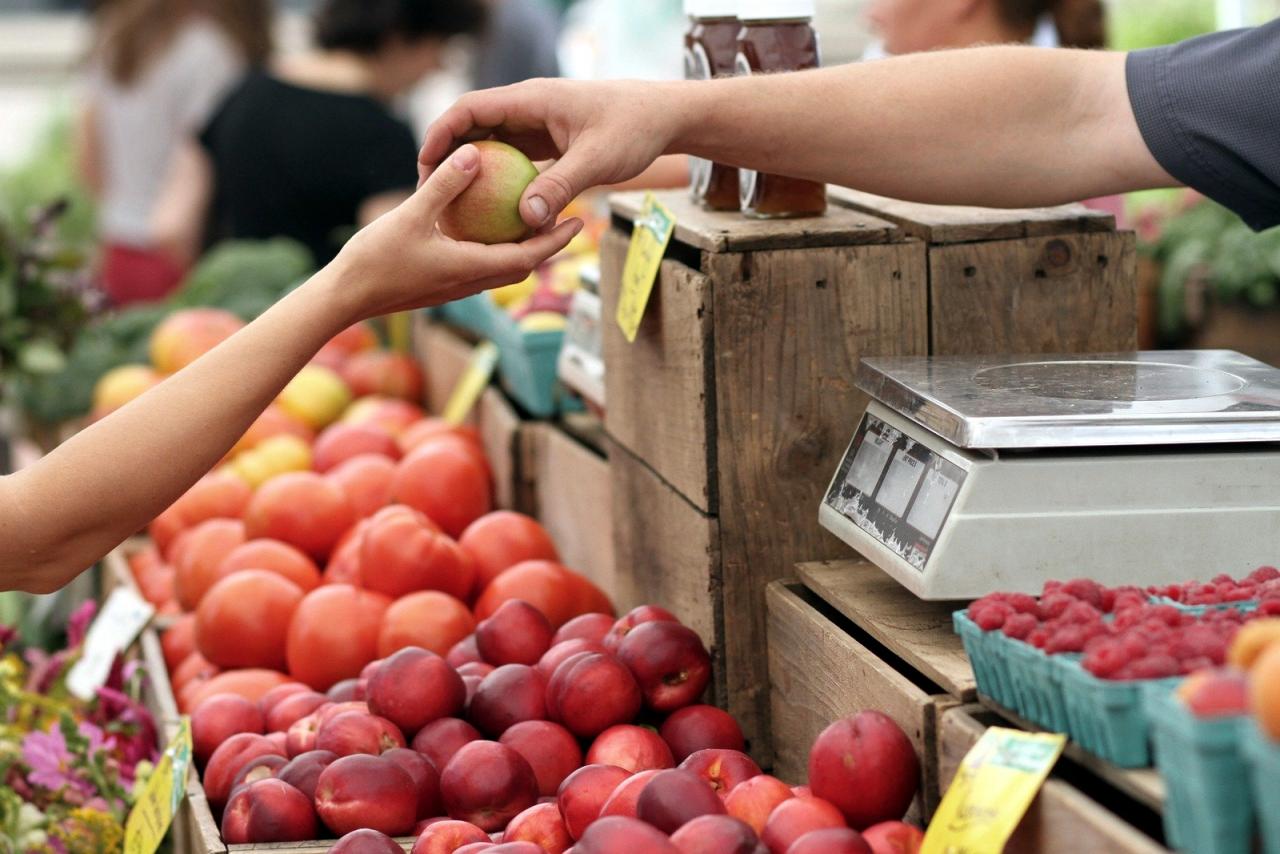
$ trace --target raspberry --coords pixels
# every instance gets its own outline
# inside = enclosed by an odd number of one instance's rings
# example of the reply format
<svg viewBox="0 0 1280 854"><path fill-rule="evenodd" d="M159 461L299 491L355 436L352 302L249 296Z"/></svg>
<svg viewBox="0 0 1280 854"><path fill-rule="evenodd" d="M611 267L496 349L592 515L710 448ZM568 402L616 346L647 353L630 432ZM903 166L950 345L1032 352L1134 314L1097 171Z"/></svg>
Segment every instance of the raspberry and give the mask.
<svg viewBox="0 0 1280 854"><path fill-rule="evenodd" d="M1101 610L1102 604L1102 588L1096 581L1080 578L1068 581L1063 587L1063 591L1091 604Z"/></svg>
<svg viewBox="0 0 1280 854"><path fill-rule="evenodd" d="M1276 616L1280 615L1280 598L1271 598L1263 601L1260 605L1257 613L1262 616Z"/></svg>
<svg viewBox="0 0 1280 854"><path fill-rule="evenodd" d="M1149 617L1162 623L1167 626L1175 628L1182 624L1183 613L1175 607L1171 605L1159 605L1150 609L1149 613Z"/></svg>
<svg viewBox="0 0 1280 854"><path fill-rule="evenodd" d="M1280 579L1280 570L1272 566L1262 566L1250 573L1248 579L1259 584L1275 580Z"/></svg>
<svg viewBox="0 0 1280 854"><path fill-rule="evenodd" d="M1180 675L1188 675L1197 671L1211 669L1215 666L1211 660L1202 657L1200 658L1184 659L1180 664Z"/></svg>
<svg viewBox="0 0 1280 854"><path fill-rule="evenodd" d="M1040 603L1040 608L1042 616L1049 619L1059 617L1074 603L1078 601L1075 597L1064 592L1055 592L1044 595Z"/></svg>
<svg viewBox="0 0 1280 854"><path fill-rule="evenodd" d="M1221 573L1212 578L1211 582L1216 585L1221 584L1234 584L1234 580L1229 574Z"/></svg>
<svg viewBox="0 0 1280 854"><path fill-rule="evenodd" d="M1083 650L1086 639L1083 627L1076 625L1065 625L1051 633L1044 647L1045 651L1050 654L1066 652L1079 652Z"/></svg>
<svg viewBox="0 0 1280 854"><path fill-rule="evenodd" d="M1219 665L1225 658L1226 646L1219 632L1209 625L1200 624L1186 627L1175 640L1174 649L1175 656L1184 661L1189 659L1204 658Z"/></svg>
<svg viewBox="0 0 1280 854"><path fill-rule="evenodd" d="M1061 591L1063 587L1063 582L1055 580L1049 580L1044 583L1042 590L1041 599L1053 593Z"/></svg>
<svg viewBox="0 0 1280 854"><path fill-rule="evenodd" d="M1101 678L1111 678L1129 662L1129 656L1120 644L1113 642L1099 644L1087 653L1082 662L1082 666L1091 673Z"/></svg>
<svg viewBox="0 0 1280 854"><path fill-rule="evenodd" d="M977 614L990 605L1003 602L999 594L989 594L978 599L971 603L967 610L968 617L972 620L977 621Z"/></svg>
<svg viewBox="0 0 1280 854"><path fill-rule="evenodd" d="M1009 595L1005 600L1009 606L1019 613L1032 615L1038 619L1041 617L1040 607L1035 598L1029 595L1015 593Z"/></svg>
<svg viewBox="0 0 1280 854"><path fill-rule="evenodd" d="M1111 612L1118 615L1131 610L1143 608L1147 605L1148 601L1147 595L1140 591L1132 590L1126 590L1116 594L1112 606Z"/></svg>
<svg viewBox="0 0 1280 854"><path fill-rule="evenodd" d="M1003 624L1003 631L1008 637L1021 640L1025 640L1039 625L1037 618L1030 614L1021 612L1010 615Z"/></svg>
<svg viewBox="0 0 1280 854"><path fill-rule="evenodd" d="M1084 601L1077 601L1068 606L1061 616L1062 621L1079 625L1087 625L1101 620L1102 614L1096 607Z"/></svg>
<svg viewBox="0 0 1280 854"><path fill-rule="evenodd" d="M1002 602L990 602L978 611L974 619L978 626L985 631L990 631L1000 629L1006 620L1013 612L1009 606Z"/></svg>
<svg viewBox="0 0 1280 854"><path fill-rule="evenodd" d="M1039 649L1044 649L1048 641L1050 634L1050 630L1042 625L1033 630L1026 638L1026 642Z"/></svg>
<svg viewBox="0 0 1280 854"><path fill-rule="evenodd" d="M1238 587L1223 596L1222 602L1235 602L1248 601L1254 598L1255 592L1253 589L1245 587Z"/></svg>
<svg viewBox="0 0 1280 854"><path fill-rule="evenodd" d="M1127 656L1131 659L1135 659L1144 655L1147 650L1147 643L1138 633L1132 633L1124 636L1121 640L1121 644Z"/></svg>
<svg viewBox="0 0 1280 854"><path fill-rule="evenodd" d="M1180 671L1180 664L1173 656L1153 651L1153 652L1131 663L1134 679L1153 679L1164 678L1178 675Z"/></svg>

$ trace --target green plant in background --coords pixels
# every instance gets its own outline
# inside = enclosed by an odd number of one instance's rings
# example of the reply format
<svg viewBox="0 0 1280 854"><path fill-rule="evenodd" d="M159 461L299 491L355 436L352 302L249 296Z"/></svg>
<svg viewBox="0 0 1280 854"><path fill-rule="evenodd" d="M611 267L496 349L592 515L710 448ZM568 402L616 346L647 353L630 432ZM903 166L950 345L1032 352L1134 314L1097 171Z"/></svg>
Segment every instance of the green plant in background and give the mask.
<svg viewBox="0 0 1280 854"><path fill-rule="evenodd" d="M1110 47L1126 51L1172 43L1216 30L1216 5L1214 0L1160 0L1159 4L1148 0L1112 0L1108 6L1108 30Z"/></svg>

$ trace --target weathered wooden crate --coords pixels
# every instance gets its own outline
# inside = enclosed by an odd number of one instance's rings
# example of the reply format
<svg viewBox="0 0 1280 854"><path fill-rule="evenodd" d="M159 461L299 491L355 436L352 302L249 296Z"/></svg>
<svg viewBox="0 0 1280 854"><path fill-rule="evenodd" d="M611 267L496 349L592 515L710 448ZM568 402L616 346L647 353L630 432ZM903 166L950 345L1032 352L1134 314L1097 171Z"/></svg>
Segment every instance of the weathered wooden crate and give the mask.
<svg viewBox="0 0 1280 854"><path fill-rule="evenodd" d="M714 640L717 669L716 699L741 719L756 756L770 757L764 590L769 582L790 575L794 563L849 555L849 549L817 525L818 503L868 399L853 386L860 356L1005 351L1036 352L1131 349L1135 339L1132 237L1115 233L1109 218L1082 211L955 213L951 222L914 222L898 209L883 212L836 206L822 218L768 223L699 210L681 192L661 196L678 222L635 343L628 343L613 320L632 223L642 209L641 195L614 196L614 227L603 240L601 288L607 398L606 429L616 448L611 452L616 562L623 600L662 602Z"/></svg>

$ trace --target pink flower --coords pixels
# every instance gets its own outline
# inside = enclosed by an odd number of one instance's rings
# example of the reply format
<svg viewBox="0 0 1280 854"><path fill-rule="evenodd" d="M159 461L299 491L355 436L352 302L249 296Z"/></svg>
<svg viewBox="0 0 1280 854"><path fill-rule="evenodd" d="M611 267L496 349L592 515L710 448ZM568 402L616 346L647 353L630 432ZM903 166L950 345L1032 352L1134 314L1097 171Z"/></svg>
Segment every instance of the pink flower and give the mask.
<svg viewBox="0 0 1280 854"><path fill-rule="evenodd" d="M18 634L16 627L0 624L0 652L3 652L4 648L16 638Z"/></svg>
<svg viewBox="0 0 1280 854"><path fill-rule="evenodd" d="M97 610L97 603L93 600L87 600L69 616L67 632L68 647L75 648L82 644Z"/></svg>
<svg viewBox="0 0 1280 854"><path fill-rule="evenodd" d="M22 747L23 760L30 771L28 781L32 784L53 792L59 792L65 789L81 789L84 783L73 774L73 758L68 750L64 736L56 723L51 725L48 732L35 731L27 734L23 740Z"/></svg>

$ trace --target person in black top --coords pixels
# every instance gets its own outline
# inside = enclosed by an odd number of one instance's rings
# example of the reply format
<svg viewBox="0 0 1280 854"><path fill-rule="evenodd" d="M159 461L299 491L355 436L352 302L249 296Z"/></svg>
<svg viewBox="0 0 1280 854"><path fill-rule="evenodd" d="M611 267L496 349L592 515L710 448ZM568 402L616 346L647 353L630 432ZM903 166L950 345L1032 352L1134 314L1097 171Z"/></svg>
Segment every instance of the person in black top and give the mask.
<svg viewBox="0 0 1280 854"><path fill-rule="evenodd" d="M416 142L410 127L390 112L388 104L438 67L441 49L451 36L476 31L484 20L482 0L325 0L316 17L316 49L251 73L232 91L194 142L186 146L170 174L155 228L190 253L200 246L205 217L204 244L231 238L291 237L309 247L319 265L331 260L354 229L368 223L406 198L416 186Z"/></svg>

